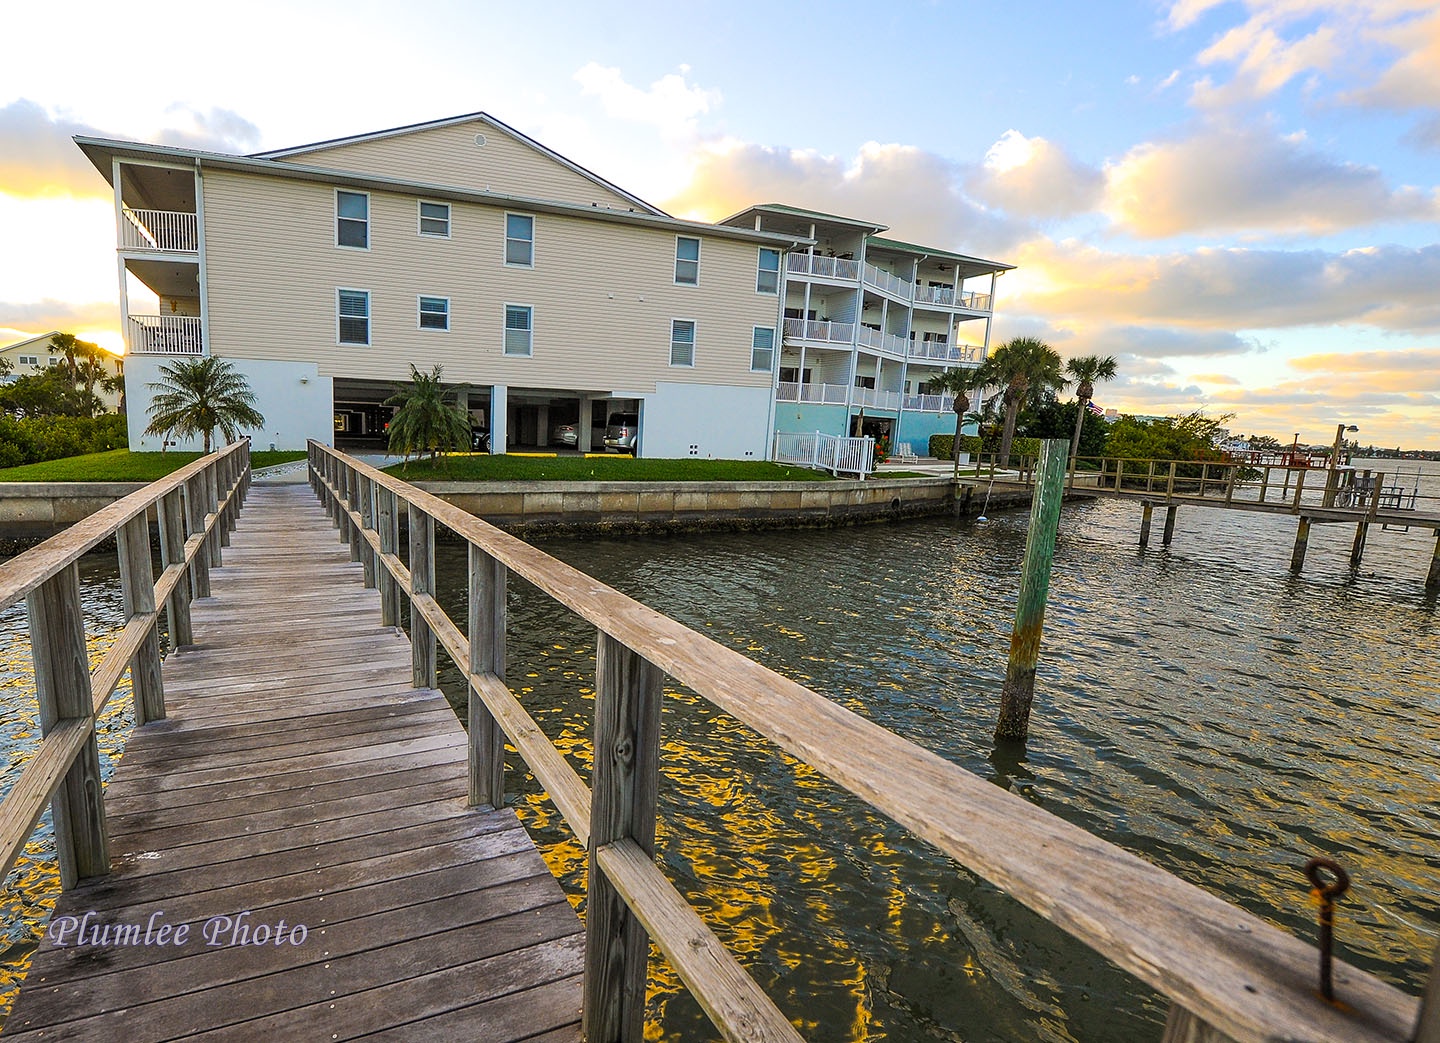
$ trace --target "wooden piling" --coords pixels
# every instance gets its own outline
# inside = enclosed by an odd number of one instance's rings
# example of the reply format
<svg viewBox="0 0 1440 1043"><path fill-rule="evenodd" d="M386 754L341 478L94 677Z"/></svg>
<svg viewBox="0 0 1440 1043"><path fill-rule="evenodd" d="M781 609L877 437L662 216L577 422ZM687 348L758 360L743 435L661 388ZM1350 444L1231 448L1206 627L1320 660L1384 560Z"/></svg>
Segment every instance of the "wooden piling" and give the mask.
<svg viewBox="0 0 1440 1043"><path fill-rule="evenodd" d="M1153 511L1153 504L1147 501L1143 505L1143 511L1139 539L1139 545L1142 549L1147 547L1151 530Z"/></svg>
<svg viewBox="0 0 1440 1043"><path fill-rule="evenodd" d="M1298 573L1303 567L1307 549L1311 522L1308 517L1302 516L1299 521L1294 549L1292 553L1291 570Z"/></svg>
<svg viewBox="0 0 1440 1043"><path fill-rule="evenodd" d="M1429 569L1425 585L1426 590L1435 590L1440 589L1440 529L1436 529L1436 542Z"/></svg>
<svg viewBox="0 0 1440 1043"><path fill-rule="evenodd" d="M1432 962L1430 973L1422 996L1421 1007L1413 1043L1440 1043L1440 946L1437 946ZM1440 530L1437 530L1437 554L1440 554Z"/></svg>
<svg viewBox="0 0 1440 1043"><path fill-rule="evenodd" d="M1351 551L1350 560L1352 567L1357 567L1361 564L1369 526L1368 521L1359 521L1356 526L1356 531Z"/></svg>
<svg viewBox="0 0 1440 1043"><path fill-rule="evenodd" d="M1024 740L1028 734L1028 727L1058 522L1063 496L1064 476L1068 445L1064 439L1048 439L1043 442L1034 496L1006 677L1002 688L1000 713L994 738L1003 741Z"/></svg>
<svg viewBox="0 0 1440 1043"><path fill-rule="evenodd" d="M1171 544L1173 537L1175 524L1175 520L1178 507L1174 504L1167 505L1164 527L1162 537L1162 545L1167 547Z"/></svg>

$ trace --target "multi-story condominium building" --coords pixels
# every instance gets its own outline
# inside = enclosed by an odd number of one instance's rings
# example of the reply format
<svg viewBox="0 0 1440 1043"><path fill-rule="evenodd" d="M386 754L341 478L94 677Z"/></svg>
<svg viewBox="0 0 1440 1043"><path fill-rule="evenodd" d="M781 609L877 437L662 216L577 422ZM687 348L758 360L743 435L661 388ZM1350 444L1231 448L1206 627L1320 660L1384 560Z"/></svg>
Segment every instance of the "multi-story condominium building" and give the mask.
<svg viewBox="0 0 1440 1043"><path fill-rule="evenodd" d="M61 331L52 331L47 333L13 342L0 348L0 358L9 361L8 371L0 380L8 382L22 376L35 375L45 368L65 364L63 351L55 342ZM106 377L123 379L123 360L104 349L97 358ZM107 411L115 411L120 407L122 400L121 392L108 390L98 383L93 390Z"/></svg>
<svg viewBox="0 0 1440 1043"><path fill-rule="evenodd" d="M849 433L863 410L867 434L886 421L904 438L943 429L948 403L918 391L927 375L946 365L978 363L985 346L959 346L952 333L960 320L989 321L991 296L968 290L965 281L1008 266L879 239L880 226L765 205L716 225L676 219L485 114L480 113L245 157L84 136L75 141L114 188L131 448L160 449L160 439L143 431L161 365L209 353L232 362L254 389L267 429L250 433L259 446L302 447L307 438L382 442L390 411L382 403L411 372L440 364L494 451L544 446L567 424L579 449L599 449L608 417L638 415L640 456L767 458L777 429Z"/></svg>
<svg viewBox="0 0 1440 1043"><path fill-rule="evenodd" d="M878 236L886 226L777 204L755 205L722 223L809 240L783 258L766 258L783 290L782 346L776 376L776 430L783 432L865 433L912 445L923 454L930 434L954 432L953 395L926 393L928 382L948 368L978 366L988 354L997 276L1014 266Z"/></svg>

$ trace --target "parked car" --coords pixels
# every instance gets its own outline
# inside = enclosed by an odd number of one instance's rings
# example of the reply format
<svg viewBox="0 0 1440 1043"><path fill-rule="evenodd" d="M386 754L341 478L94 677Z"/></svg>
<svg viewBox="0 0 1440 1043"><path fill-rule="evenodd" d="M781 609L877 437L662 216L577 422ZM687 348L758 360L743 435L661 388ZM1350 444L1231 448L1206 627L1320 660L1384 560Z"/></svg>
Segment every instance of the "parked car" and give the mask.
<svg viewBox="0 0 1440 1043"><path fill-rule="evenodd" d="M490 437L488 429L472 424L470 432L471 451L488 453L490 449Z"/></svg>
<svg viewBox="0 0 1440 1043"><path fill-rule="evenodd" d="M606 451L627 452L634 454L637 440L639 420L638 413L618 413L610 415L603 441Z"/></svg>
<svg viewBox="0 0 1440 1043"><path fill-rule="evenodd" d="M569 423L556 424L551 430L550 443L574 447L578 442L578 425Z"/></svg>

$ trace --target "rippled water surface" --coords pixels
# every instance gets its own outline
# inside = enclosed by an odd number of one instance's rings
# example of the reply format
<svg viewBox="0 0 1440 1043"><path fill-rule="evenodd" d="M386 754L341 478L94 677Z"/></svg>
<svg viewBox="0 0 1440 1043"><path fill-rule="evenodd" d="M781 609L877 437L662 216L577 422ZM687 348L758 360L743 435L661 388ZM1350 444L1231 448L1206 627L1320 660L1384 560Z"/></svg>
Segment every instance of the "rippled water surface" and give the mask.
<svg viewBox="0 0 1440 1043"><path fill-rule="evenodd" d="M1436 597L1422 589L1433 541L1427 533L1373 533L1363 567L1349 568L1350 529L1316 526L1303 575L1288 572L1295 520L1182 507L1172 548L1136 548L1139 505L1102 502L1067 508L1061 527L1030 742L1023 751L995 751L992 736L1028 517L995 513L988 522L930 520L843 530L547 542L548 551L934 752L1292 931L1312 938L1313 914L1298 867L1316 852L1339 857L1356 879L1337 932L1342 957L1417 993L1435 941L1440 873L1440 632ZM668 688L665 702L659 850L667 873L809 1040L1158 1041L1165 1002L1054 928L689 692ZM518 581L510 590L509 680L545 730L588 777L593 700L594 630ZM0 993L24 965L54 893L53 844L43 828L3 891ZM1 615L6 787L37 742L22 606ZM512 755L513 800L577 905L584 895L583 853ZM671 973L655 967L651 1038L710 1040L717 1035ZM87 564L96 655L120 613L113 562ZM454 618L464 620L462 548L440 545L441 596ZM127 695L107 717L107 745L129 728ZM457 705L462 691L452 670L441 678Z"/></svg>
<svg viewBox="0 0 1440 1043"><path fill-rule="evenodd" d="M551 553L951 760L1285 928L1313 938L1313 913L1299 866L1317 852L1338 857L1356 878L1337 932L1343 957L1417 993L1435 941L1440 873L1440 634L1435 597L1422 589L1433 541L1428 533L1373 532L1362 568L1347 563L1353 529L1316 525L1303 575L1288 572L1295 520L1182 507L1172 548L1137 550L1139 505L1102 502L1066 509L1057 552L1031 738L1022 755L995 751L992 736L1028 516L996 513L988 522L933 520L842 530L545 543ZM1165 1002L1028 911L688 692L666 690L660 848L666 871L810 1040L1158 1040ZM510 610L510 681L550 735L589 773L594 631L529 587L513 585ZM551 807L516 770L517 802L576 901L583 893L583 859ZM695 1003L664 970L652 997L654 1038L714 1038ZM452 546L440 554L451 614L463 620L463 556Z"/></svg>

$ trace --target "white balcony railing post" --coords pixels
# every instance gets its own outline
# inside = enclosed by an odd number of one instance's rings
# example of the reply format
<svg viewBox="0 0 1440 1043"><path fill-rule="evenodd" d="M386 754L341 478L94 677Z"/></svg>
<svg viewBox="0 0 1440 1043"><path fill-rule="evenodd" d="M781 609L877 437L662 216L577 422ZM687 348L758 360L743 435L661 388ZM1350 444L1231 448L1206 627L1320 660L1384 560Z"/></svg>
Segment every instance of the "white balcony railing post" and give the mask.
<svg viewBox="0 0 1440 1043"><path fill-rule="evenodd" d="M136 354L162 354L203 355L204 349L200 317L173 315L131 315L129 318L131 336L130 351Z"/></svg>
<svg viewBox="0 0 1440 1043"><path fill-rule="evenodd" d="M120 226L122 249L188 253L198 252L198 231L197 214L188 212L149 210L139 210L126 207L122 212L125 219Z"/></svg>

